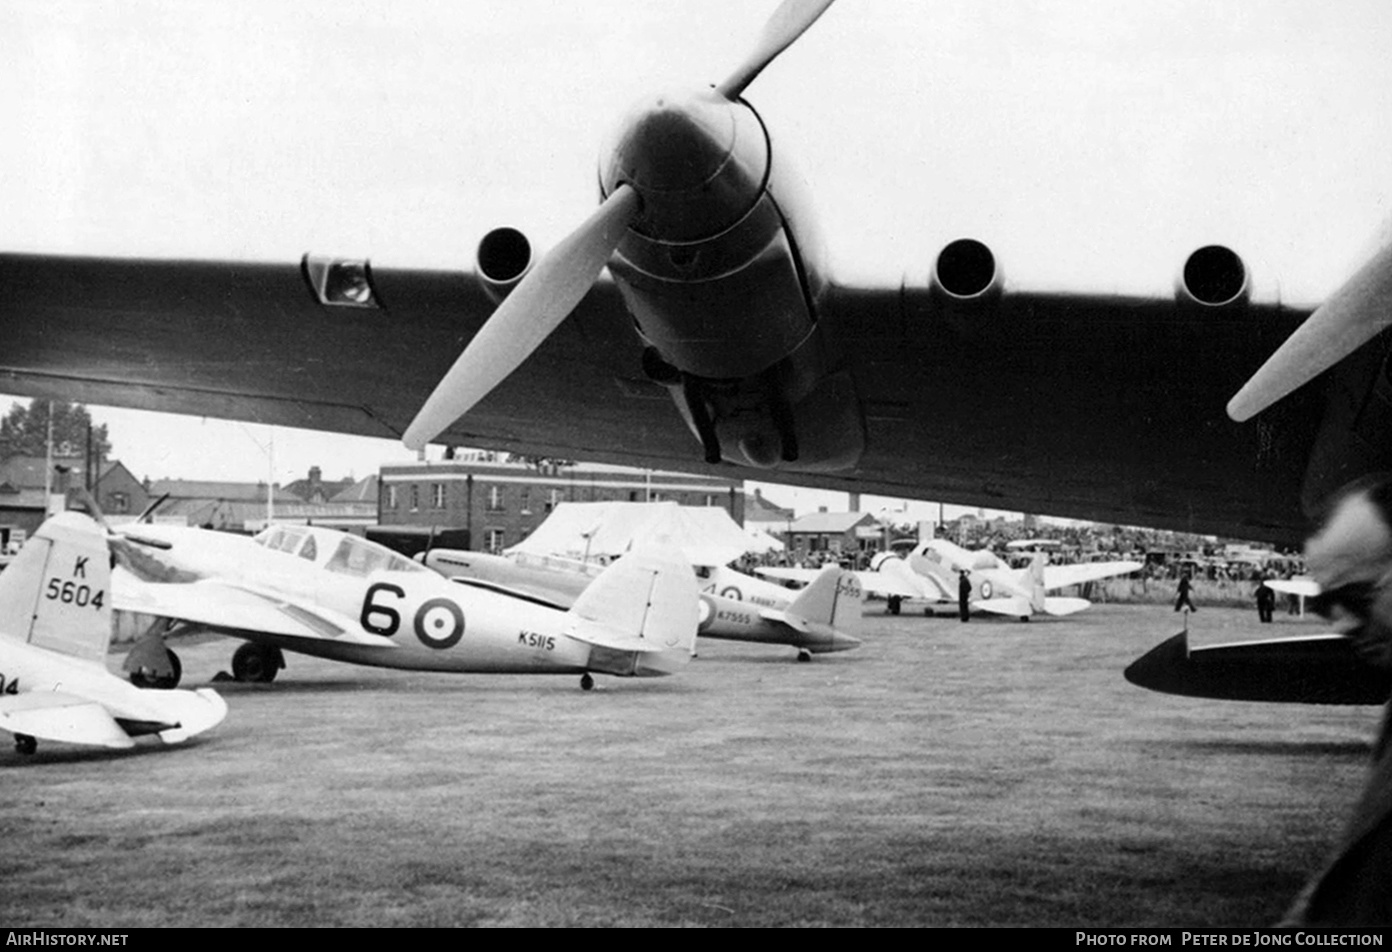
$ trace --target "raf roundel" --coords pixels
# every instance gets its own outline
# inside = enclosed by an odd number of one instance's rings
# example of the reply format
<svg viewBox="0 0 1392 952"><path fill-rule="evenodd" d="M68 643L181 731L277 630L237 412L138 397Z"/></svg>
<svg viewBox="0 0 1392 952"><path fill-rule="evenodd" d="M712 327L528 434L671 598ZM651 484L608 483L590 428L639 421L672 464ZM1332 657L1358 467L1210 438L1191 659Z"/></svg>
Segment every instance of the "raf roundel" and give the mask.
<svg viewBox="0 0 1392 952"><path fill-rule="evenodd" d="M455 602L442 598L434 598L423 603L415 615L414 626L417 636L421 642L429 647L437 649L446 649L452 647L460 641L464 632L465 622L462 610Z"/></svg>

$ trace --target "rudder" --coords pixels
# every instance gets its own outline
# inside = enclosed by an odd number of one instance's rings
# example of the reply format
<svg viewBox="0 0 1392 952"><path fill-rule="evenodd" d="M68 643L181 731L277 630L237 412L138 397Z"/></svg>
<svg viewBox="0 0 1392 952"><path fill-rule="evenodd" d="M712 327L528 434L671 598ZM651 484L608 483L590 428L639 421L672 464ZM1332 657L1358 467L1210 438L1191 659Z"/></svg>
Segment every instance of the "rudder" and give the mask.
<svg viewBox="0 0 1392 952"><path fill-rule="evenodd" d="M862 613L863 590L855 573L829 565L821 571L807 587L803 589L786 609L786 613L798 616L810 623L824 625L843 632L853 627L858 627Z"/></svg>

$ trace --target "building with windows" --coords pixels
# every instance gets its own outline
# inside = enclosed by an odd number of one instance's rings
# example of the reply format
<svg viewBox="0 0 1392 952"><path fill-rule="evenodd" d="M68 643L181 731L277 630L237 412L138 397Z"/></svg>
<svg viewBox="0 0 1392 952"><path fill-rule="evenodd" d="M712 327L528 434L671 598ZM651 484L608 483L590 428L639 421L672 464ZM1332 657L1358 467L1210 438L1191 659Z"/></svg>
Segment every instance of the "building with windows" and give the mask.
<svg viewBox="0 0 1392 952"><path fill-rule="evenodd" d="M577 464L509 459L504 453L461 453L453 459L383 466L380 475L378 522L383 526L412 526L466 530L470 548L496 552L524 540L560 502L640 501L674 501L685 506L715 506L723 509L738 523L743 524L745 498L741 480L653 471L598 464Z"/></svg>
<svg viewBox="0 0 1392 952"><path fill-rule="evenodd" d="M823 558L867 557L883 548L883 529L872 514L857 512L830 513L824 510L802 516L791 523L785 542L790 555L800 560Z"/></svg>
<svg viewBox="0 0 1392 952"><path fill-rule="evenodd" d="M65 505L61 497L90 486L90 492L103 512L114 521L140 513L148 503L147 489L120 461L103 461L89 480L83 469L84 461L81 456L55 456L51 461L44 457L12 456L0 463L0 551L16 548L43 523L48 511L61 509ZM45 490L52 491L56 499L45 501Z"/></svg>

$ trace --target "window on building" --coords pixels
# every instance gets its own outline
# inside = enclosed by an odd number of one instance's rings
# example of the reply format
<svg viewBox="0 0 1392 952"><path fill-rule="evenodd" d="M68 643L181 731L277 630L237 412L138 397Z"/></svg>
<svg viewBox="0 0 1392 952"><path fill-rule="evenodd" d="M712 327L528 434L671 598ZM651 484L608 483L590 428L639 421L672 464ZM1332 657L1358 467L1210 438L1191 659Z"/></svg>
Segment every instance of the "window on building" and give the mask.
<svg viewBox="0 0 1392 952"><path fill-rule="evenodd" d="M491 511L500 511L504 509L502 488L498 486L489 486L487 508Z"/></svg>
<svg viewBox="0 0 1392 952"><path fill-rule="evenodd" d="M552 489L549 494L549 498L545 505L545 511L549 513L554 510L559 501L560 491L556 489Z"/></svg>
<svg viewBox="0 0 1392 952"><path fill-rule="evenodd" d="M524 515L530 515L530 487L523 487L520 491L520 512Z"/></svg>
<svg viewBox="0 0 1392 952"><path fill-rule="evenodd" d="M113 513L129 513L130 502L128 494L121 492L116 492L108 494L107 501L106 511Z"/></svg>
<svg viewBox="0 0 1392 952"><path fill-rule="evenodd" d="M704 505L707 507L712 507L718 504L716 502L716 497L709 494L705 496L705 500Z"/></svg>
<svg viewBox="0 0 1392 952"><path fill-rule="evenodd" d="M410 488L410 510L413 512L418 511L420 507L420 488L418 484L412 484Z"/></svg>
<svg viewBox="0 0 1392 952"><path fill-rule="evenodd" d="M393 509L398 508L397 486L393 485L386 486L386 508Z"/></svg>
<svg viewBox="0 0 1392 952"><path fill-rule="evenodd" d="M436 509L441 509L445 508L445 486L441 483L432 484L432 507Z"/></svg>
<svg viewBox="0 0 1392 952"><path fill-rule="evenodd" d="M500 554L504 545L504 530L497 528L488 528L485 533L485 547L487 552L493 554Z"/></svg>

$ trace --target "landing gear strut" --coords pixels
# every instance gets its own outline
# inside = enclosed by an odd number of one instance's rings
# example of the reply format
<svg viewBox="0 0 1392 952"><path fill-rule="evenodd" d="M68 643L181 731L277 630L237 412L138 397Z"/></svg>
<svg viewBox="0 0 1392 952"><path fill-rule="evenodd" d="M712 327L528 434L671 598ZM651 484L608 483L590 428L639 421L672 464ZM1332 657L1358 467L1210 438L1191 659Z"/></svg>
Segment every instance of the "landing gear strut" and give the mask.
<svg viewBox="0 0 1392 952"><path fill-rule="evenodd" d="M22 734L14 734L16 752L22 755L31 755L35 753L37 748L37 743L36 738L30 735Z"/></svg>
<svg viewBox="0 0 1392 952"><path fill-rule="evenodd" d="M593 689L594 685L594 680L590 674L587 672L581 675L580 686L583 691L589 691Z"/></svg>
<svg viewBox="0 0 1392 952"><path fill-rule="evenodd" d="M285 665L282 653L278 647L248 643L239 647L234 654L232 661L233 676L238 682L270 683Z"/></svg>

